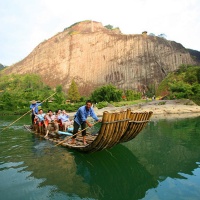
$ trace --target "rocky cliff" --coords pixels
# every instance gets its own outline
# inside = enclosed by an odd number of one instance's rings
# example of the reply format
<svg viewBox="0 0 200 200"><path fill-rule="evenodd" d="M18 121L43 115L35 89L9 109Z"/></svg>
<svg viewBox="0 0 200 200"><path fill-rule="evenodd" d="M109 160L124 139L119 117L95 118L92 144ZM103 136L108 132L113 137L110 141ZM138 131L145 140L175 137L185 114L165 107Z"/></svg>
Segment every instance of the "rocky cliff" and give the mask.
<svg viewBox="0 0 200 200"><path fill-rule="evenodd" d="M181 64L196 64L187 50L181 44L158 37L154 36L149 36L145 31L141 34L134 34L126 35L121 33L119 29L110 30L104 27L101 23L92 21L84 21L73 25L49 39L41 43L25 58L21 61L9 67L4 71L8 74L13 73L21 74L30 73L40 74L44 82L54 87L58 84L62 84L63 88L67 90L73 78L78 83L81 94L87 94L96 87L102 85L111 83L120 88L125 89L132 89L143 90L151 84L158 85L163 78L171 71L176 70Z"/></svg>

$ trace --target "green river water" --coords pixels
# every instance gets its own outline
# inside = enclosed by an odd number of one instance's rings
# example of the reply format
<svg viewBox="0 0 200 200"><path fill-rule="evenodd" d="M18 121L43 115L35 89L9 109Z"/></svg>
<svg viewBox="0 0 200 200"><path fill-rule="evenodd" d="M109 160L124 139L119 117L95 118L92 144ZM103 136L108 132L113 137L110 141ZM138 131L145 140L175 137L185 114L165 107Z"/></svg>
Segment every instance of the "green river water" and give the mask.
<svg viewBox="0 0 200 200"><path fill-rule="evenodd" d="M85 154L58 146L56 146L50 142L36 137L30 133L23 129L23 124L28 124L30 121L29 117L24 117L9 128L0 133L0 200L58 200L70 199L75 200L83 199L116 200L132 200L136 199L175 200L183 199L200 200L200 117L184 119L164 120L152 120L136 138L129 142L117 145L111 149L89 154ZM20 116L0 116L0 127L1 129L16 120Z"/></svg>

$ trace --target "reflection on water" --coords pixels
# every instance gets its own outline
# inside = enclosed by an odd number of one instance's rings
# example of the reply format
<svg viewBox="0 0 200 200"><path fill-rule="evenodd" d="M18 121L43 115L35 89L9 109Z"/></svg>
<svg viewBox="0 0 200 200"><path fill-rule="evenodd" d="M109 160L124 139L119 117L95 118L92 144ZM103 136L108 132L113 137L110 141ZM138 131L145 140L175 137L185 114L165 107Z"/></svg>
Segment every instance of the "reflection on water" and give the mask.
<svg viewBox="0 0 200 200"><path fill-rule="evenodd" d="M150 122L143 132L130 142L118 145L111 149L91 154L85 154L60 147L56 147L50 142L34 136L20 128L23 123L27 123L28 118L15 124L16 128L12 128L0 133L0 190L2 199L97 199L174 199L187 197L193 199L199 199L200 183L200 147L199 143L200 139L200 117L195 119L177 120L169 121L163 120ZM6 119L0 119L0 123L4 121L9 122L7 117Z"/></svg>
<svg viewBox="0 0 200 200"><path fill-rule="evenodd" d="M156 186L157 182L151 174L139 163L137 159L128 149L121 145L118 145L117 147L111 150L101 152L97 154L96 153L91 155L80 154L75 157L75 161L77 165L77 173L81 175L84 179L87 184L90 185L90 192L94 191L96 195L94 198L101 199L110 199L111 196L114 199L127 199L142 198L146 190Z"/></svg>

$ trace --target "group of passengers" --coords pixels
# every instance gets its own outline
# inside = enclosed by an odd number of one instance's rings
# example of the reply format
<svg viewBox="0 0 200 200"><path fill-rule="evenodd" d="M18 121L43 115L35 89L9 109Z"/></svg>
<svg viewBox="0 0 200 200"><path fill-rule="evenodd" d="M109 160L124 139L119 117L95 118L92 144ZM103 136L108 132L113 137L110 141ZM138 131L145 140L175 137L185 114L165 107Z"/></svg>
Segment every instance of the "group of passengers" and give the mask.
<svg viewBox="0 0 200 200"><path fill-rule="evenodd" d="M86 125L89 127L94 126L87 119L88 116L92 117L95 121L101 122L101 119L98 118L94 112L93 108L92 107L92 102L89 100L87 100L85 105L81 106L77 111L74 117L74 121L69 119L69 115L67 114L65 110L57 110L54 115L54 113L50 109L47 114L44 114L42 109L41 108L38 112L38 106L41 105L36 102L37 101L32 101L32 105L31 103L30 108L32 111L32 125L34 125L34 120L38 123L40 130L39 130L41 133L41 129L44 125L46 134L45 137L47 137L52 126L54 128L57 133L61 124L64 132L65 131L66 132L68 126L72 124L73 124L73 135L72 139L71 144L75 143L76 134L77 136L78 132L80 126L83 138L83 144L86 145Z"/></svg>
<svg viewBox="0 0 200 200"><path fill-rule="evenodd" d="M53 113L52 110L47 110L49 111L45 114L43 111L43 109L39 109L38 111L38 106L35 106L33 109L30 105L30 107L32 110L32 125L36 124L39 129L38 131L41 133L42 131L42 127L46 128L45 129L45 137L47 137L52 127L53 127L55 131L53 132L58 133L60 127L65 133L67 130L68 126L72 125L73 124L73 120L70 120L69 116L65 110L58 110Z"/></svg>

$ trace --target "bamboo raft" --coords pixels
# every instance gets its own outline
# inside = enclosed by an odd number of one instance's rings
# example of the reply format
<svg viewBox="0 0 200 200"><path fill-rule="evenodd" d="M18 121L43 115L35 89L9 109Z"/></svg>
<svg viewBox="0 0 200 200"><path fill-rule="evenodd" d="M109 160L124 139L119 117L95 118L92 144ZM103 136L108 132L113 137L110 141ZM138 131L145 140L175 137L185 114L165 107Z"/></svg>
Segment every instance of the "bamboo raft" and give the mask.
<svg viewBox="0 0 200 200"><path fill-rule="evenodd" d="M99 151L105 149L110 148L117 144L129 141L136 137L142 130L147 124L153 113L152 111L148 112L132 112L128 108L126 111L114 113L110 113L106 111L103 114L101 126L98 133L94 135L87 133L86 136L87 145L83 145L82 141L82 137L81 133L77 135L75 144L70 144L72 136L68 136L64 138L60 137L52 137L44 138L53 142L58 145L88 153ZM25 128L30 131L30 126L25 126ZM40 135L43 137L45 135Z"/></svg>

